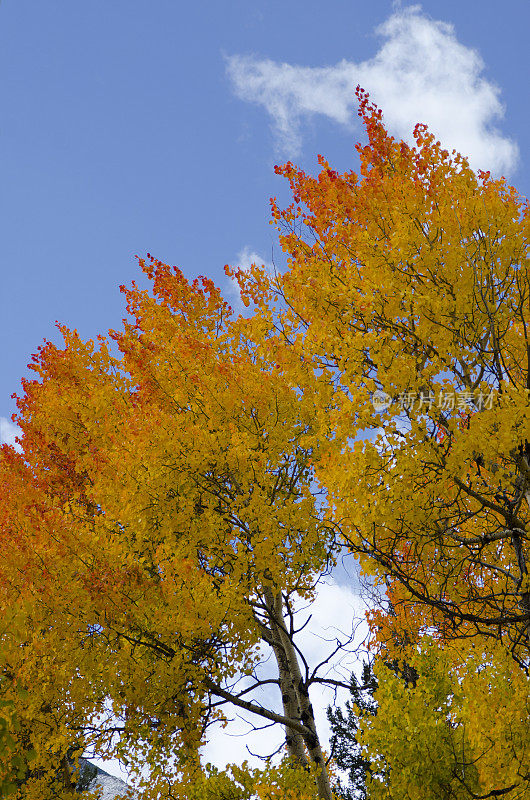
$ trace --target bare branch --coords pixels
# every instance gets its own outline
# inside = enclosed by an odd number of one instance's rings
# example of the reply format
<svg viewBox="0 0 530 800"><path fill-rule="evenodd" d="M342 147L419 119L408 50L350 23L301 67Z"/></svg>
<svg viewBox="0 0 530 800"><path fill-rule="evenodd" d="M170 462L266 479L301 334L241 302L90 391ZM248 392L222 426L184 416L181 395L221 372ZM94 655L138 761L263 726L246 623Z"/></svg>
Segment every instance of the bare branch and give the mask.
<svg viewBox="0 0 530 800"><path fill-rule="evenodd" d="M251 702L243 700L220 687L213 681L205 676L204 685L215 695L221 697L232 704L250 712L268 719L273 722L281 724L304 736L311 736L312 731L304 725L296 720L284 716L271 711Z"/></svg>

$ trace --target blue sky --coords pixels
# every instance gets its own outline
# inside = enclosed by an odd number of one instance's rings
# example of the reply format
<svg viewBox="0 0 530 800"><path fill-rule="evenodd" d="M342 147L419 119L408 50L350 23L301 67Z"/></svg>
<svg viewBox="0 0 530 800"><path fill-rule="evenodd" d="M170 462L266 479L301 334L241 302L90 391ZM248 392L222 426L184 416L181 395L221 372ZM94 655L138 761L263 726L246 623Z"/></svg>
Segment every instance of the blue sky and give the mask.
<svg viewBox="0 0 530 800"><path fill-rule="evenodd" d="M427 122L445 143L471 157L473 166L506 175L524 194L530 193L530 109L528 98L530 4L526 0L425 2L419 7L389 1L245 0L178 2L171 0L96 0L90 2L5 0L0 4L0 231L1 235L0 332L0 441L13 439L11 393L18 391L30 357L44 338L56 339L56 318L89 338L118 325L124 313L118 286L138 277L135 255L149 253L182 268L188 278L205 273L231 292L223 273L224 263L247 265L254 258L282 263L269 218L269 196L287 199L283 180L274 175L273 166L289 158L312 171L319 152L341 171L355 164L353 145L361 135L353 104L355 84L360 82L381 106L392 133L407 137L417 121ZM336 586L322 602L336 605ZM219 744L216 760L221 763L227 746Z"/></svg>

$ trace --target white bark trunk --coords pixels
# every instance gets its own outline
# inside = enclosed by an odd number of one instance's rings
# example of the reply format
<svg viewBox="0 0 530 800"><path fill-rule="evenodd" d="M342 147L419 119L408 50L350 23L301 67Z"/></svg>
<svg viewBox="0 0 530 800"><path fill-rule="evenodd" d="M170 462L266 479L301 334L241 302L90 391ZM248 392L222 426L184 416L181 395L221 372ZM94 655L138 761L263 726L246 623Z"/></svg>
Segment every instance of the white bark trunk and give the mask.
<svg viewBox="0 0 530 800"><path fill-rule="evenodd" d="M264 592L274 639L273 649L278 664L285 716L292 716L303 724L309 731L308 735L294 734L286 729L286 737L288 749L293 758L304 767L308 765L307 751L310 761L317 769L316 776L319 800L332 800L332 793L325 761L316 728L313 710L301 672L297 654L290 635L285 625L281 592L274 594L269 587L265 587Z"/></svg>

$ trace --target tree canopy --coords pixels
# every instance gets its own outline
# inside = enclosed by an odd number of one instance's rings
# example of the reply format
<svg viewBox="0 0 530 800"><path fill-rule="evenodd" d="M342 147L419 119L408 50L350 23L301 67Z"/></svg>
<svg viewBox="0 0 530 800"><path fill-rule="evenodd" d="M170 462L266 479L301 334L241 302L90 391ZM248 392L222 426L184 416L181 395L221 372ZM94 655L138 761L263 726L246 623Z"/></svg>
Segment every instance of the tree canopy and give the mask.
<svg viewBox="0 0 530 800"><path fill-rule="evenodd" d="M444 150L423 124L415 127L415 146L394 140L384 128L381 113L359 89L359 110L369 141L357 146L361 172L338 174L322 157L316 178L288 163L276 170L290 182L293 202L284 210L273 200L272 214L288 264L284 272L273 276L258 264L248 271L232 270L250 314L236 316L208 278L188 283L180 271L149 256L139 261L150 288L123 288L128 316L121 328L91 342L60 325L64 345L45 343L33 360L35 379L24 382L16 420L21 429L20 452L4 445L1 458L0 524L5 544L0 561L2 628L0 666L12 685L30 689L31 714L43 723L30 732L38 776L23 796L38 798L53 753L53 776L73 741L149 770L145 797L251 797L332 797L333 778L315 723L309 692L314 683L341 684L311 668L298 648L293 609L298 598L312 602L318 580L340 553L353 552L381 595L370 614L377 711L359 709L358 744L371 766L366 791L369 798L527 797L530 774L527 766L530 588L527 564L530 482L528 203L503 180L472 171L464 157ZM286 729L283 765L259 771L204 772L199 753L207 730L231 706ZM279 690L275 707L261 706L254 692L269 683ZM258 672L267 648L277 667L273 678ZM73 796L66 780L59 796Z"/></svg>

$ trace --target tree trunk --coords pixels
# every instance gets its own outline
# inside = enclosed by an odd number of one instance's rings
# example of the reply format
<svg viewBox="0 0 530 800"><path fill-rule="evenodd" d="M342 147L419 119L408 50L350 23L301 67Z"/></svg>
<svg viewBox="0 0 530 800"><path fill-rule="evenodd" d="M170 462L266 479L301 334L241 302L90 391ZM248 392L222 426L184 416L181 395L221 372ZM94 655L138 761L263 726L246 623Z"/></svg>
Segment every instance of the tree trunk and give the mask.
<svg viewBox="0 0 530 800"><path fill-rule="evenodd" d="M317 767L316 781L320 800L332 800L332 793L324 757L316 729L313 710L309 697L308 690L302 677L297 654L290 635L285 625L283 611L283 602L281 592L274 594L269 587L264 587L264 593L269 615L270 627L273 637L272 647L277 661L285 715L301 722L310 732L307 736L291 731L286 727L286 741L289 754L298 763L306 768L310 762ZM309 762L306 753L306 747L309 758Z"/></svg>
<svg viewBox="0 0 530 800"><path fill-rule="evenodd" d="M284 648L280 628L277 621L277 609L274 595L270 589L265 587L264 591L269 614L269 620L271 635L271 645L277 662L282 700L284 715L289 718L300 720L302 714L297 694L295 681L289 669L289 663ZM309 762L307 756L302 735L285 726L286 744L289 755L292 760L305 768L309 767Z"/></svg>

